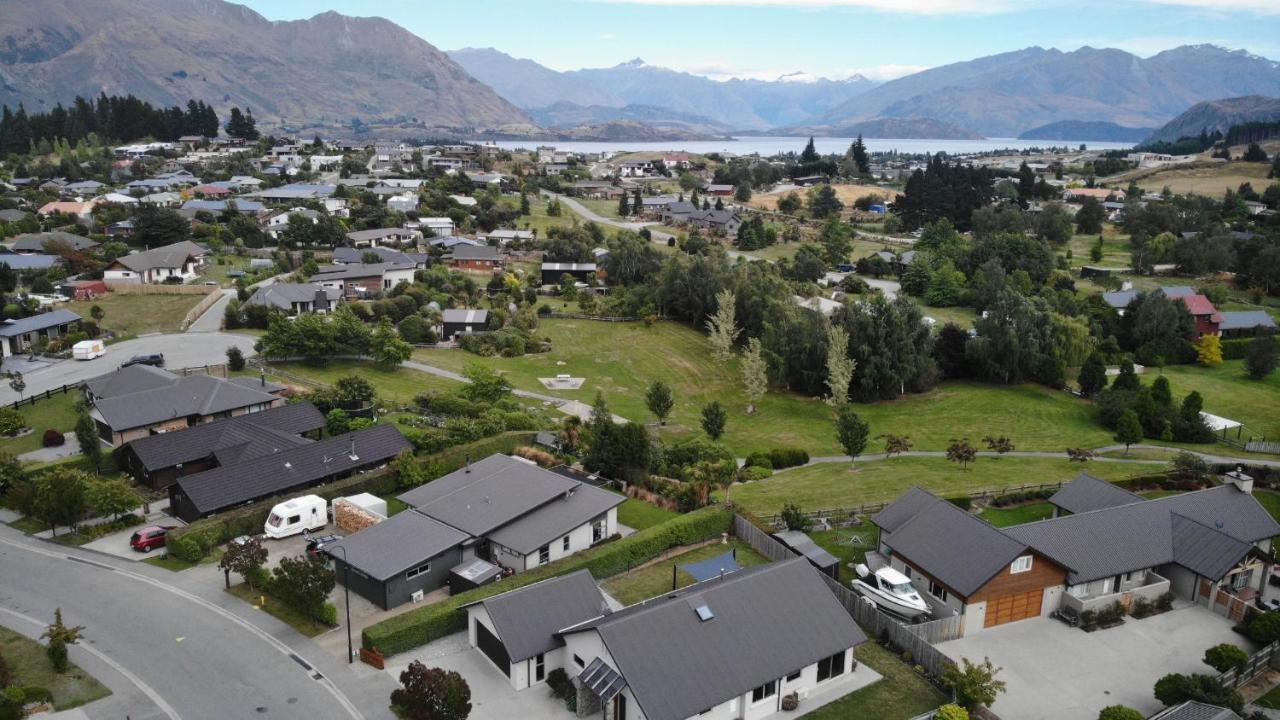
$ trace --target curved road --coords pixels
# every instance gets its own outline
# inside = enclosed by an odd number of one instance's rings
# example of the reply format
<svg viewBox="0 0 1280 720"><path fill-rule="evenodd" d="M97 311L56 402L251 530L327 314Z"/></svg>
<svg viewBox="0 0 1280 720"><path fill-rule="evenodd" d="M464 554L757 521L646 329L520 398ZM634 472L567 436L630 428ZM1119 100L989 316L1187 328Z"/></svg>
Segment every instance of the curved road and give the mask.
<svg viewBox="0 0 1280 720"><path fill-rule="evenodd" d="M213 602L167 581L168 572L141 565L125 568L121 562L73 548L63 548L26 537L0 525L0 574L7 579L0 587L0 623L30 635L33 622L49 623L55 607L61 607L66 624L85 626L85 648L72 649L98 672L110 665L112 677L100 678L109 686L132 685L137 690L106 702L102 708L123 706L129 717L191 720L262 717L291 718L306 717L360 720L366 716L329 677L330 670L350 689L354 674L346 666L287 628L275 634L304 643L306 650L296 651L280 639ZM387 717L385 695L375 702L357 687L361 702L379 717Z"/></svg>

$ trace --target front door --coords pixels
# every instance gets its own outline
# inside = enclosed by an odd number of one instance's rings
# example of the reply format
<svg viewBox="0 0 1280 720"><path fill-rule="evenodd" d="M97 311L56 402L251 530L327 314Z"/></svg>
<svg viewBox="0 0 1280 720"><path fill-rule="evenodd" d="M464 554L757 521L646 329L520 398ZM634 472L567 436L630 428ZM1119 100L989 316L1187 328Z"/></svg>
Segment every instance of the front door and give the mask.
<svg viewBox="0 0 1280 720"><path fill-rule="evenodd" d="M613 720L626 720L627 716L627 706L626 697L621 693L615 695L613 702Z"/></svg>

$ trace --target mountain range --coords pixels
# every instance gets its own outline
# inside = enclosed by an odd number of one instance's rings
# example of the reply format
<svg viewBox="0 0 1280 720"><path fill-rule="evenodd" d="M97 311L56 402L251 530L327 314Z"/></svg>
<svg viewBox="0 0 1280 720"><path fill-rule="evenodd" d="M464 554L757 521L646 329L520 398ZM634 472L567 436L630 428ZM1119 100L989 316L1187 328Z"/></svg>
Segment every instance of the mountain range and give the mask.
<svg viewBox="0 0 1280 720"><path fill-rule="evenodd" d="M1259 96L1246 96L1204 102L1196 104L1151 134L1144 142L1151 143L1163 141L1172 142L1185 137L1196 137L1203 131L1211 134L1217 131L1225 135L1231 126L1251 122L1280 122L1280 98L1271 98Z"/></svg>

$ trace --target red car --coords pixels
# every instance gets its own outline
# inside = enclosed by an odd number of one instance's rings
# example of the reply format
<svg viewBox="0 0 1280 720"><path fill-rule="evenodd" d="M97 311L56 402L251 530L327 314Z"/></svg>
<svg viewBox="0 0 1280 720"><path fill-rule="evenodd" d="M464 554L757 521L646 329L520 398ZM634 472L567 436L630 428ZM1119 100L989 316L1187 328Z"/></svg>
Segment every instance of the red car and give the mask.
<svg viewBox="0 0 1280 720"><path fill-rule="evenodd" d="M133 533L130 539L130 546L133 550L148 553L155 548L165 547L167 532L175 527L153 525L144 527Z"/></svg>

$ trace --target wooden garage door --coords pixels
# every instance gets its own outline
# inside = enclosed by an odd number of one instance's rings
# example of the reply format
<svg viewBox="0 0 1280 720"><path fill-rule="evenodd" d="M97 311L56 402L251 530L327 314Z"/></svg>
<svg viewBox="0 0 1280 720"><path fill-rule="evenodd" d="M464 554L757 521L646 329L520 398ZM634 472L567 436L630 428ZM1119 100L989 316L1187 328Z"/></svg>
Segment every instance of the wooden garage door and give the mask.
<svg viewBox="0 0 1280 720"><path fill-rule="evenodd" d="M1032 591L1007 595L988 602L985 618L984 627L991 627L1015 621L1039 616L1043 598L1043 588Z"/></svg>

